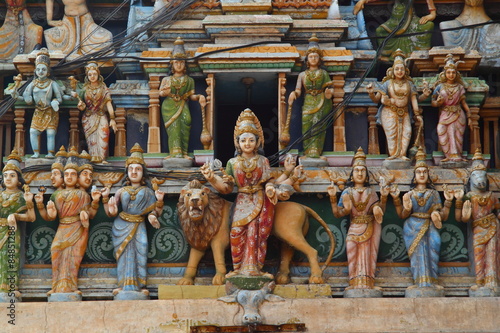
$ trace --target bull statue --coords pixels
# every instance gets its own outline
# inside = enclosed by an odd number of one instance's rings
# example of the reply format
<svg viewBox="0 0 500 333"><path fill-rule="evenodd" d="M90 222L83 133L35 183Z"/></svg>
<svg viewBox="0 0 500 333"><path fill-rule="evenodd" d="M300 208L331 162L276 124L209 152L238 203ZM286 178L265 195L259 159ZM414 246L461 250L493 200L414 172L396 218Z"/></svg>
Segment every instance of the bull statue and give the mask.
<svg viewBox="0 0 500 333"><path fill-rule="evenodd" d="M259 312L259 307L264 301L277 302L285 301L282 297L272 294L275 286L274 281L270 281L264 285L261 289L255 290L250 290L240 289L230 282L226 282L226 291L228 295L219 298L218 300L228 303L237 303L242 307L244 312L243 314L242 321L243 325L262 324L262 317Z"/></svg>

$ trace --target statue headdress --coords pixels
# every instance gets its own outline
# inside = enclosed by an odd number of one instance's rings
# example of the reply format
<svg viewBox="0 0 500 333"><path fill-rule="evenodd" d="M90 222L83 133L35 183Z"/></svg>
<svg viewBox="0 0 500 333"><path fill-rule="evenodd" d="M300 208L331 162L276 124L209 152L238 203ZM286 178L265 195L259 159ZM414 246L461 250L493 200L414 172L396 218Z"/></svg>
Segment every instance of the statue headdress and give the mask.
<svg viewBox="0 0 500 333"><path fill-rule="evenodd" d="M181 37L177 37L176 42L175 40L174 45L172 53L172 57L175 58L183 58L183 59L187 58L187 55L184 48L184 42Z"/></svg>
<svg viewBox="0 0 500 333"><path fill-rule="evenodd" d="M49 69L50 67L50 56L49 52L47 48L42 48L38 53L35 60L35 66L37 66L39 64L45 64Z"/></svg>
<svg viewBox="0 0 500 333"><path fill-rule="evenodd" d="M457 70L459 64L461 63L465 63L465 62L460 60L455 62L453 56L453 54L449 54L446 56L444 69L445 71L448 69L453 69Z"/></svg>
<svg viewBox="0 0 500 333"><path fill-rule="evenodd" d="M131 153L129 157L126 160L125 165L127 169L130 164L138 164L145 165L145 162L143 158L143 150L139 144L135 142L135 145L131 148L130 153Z"/></svg>
<svg viewBox="0 0 500 333"><path fill-rule="evenodd" d="M258 139L258 143L257 148L264 148L264 140L263 131L260 122L256 116L251 110L247 108L243 111L241 113L237 120L234 132L234 141L235 147L238 147L238 138L241 134L246 133L251 133L255 135Z"/></svg>
<svg viewBox="0 0 500 333"><path fill-rule="evenodd" d="M100 75L100 70L98 64L94 62L89 62L85 67L85 71L86 75L90 70L96 70L99 75Z"/></svg>
<svg viewBox="0 0 500 333"><path fill-rule="evenodd" d="M362 148L363 147L359 147L353 159L352 167L358 166L362 166L366 167L366 156Z"/></svg>
<svg viewBox="0 0 500 333"><path fill-rule="evenodd" d="M88 152L87 153L84 149L79 156L79 168L78 170L79 172L86 169L91 170L93 171L93 167L90 162L91 158L91 157Z"/></svg>
<svg viewBox="0 0 500 333"><path fill-rule="evenodd" d="M414 169L421 168L419 167L424 167L428 169L428 166L426 162L426 154L421 146L420 147L419 145L418 150L415 156L416 161Z"/></svg>
<svg viewBox="0 0 500 333"><path fill-rule="evenodd" d="M10 170L15 171L17 171L21 175L21 171L20 164L22 161L21 157L18 155L18 151L14 148L9 156L8 155L7 161L2 171L3 172Z"/></svg>
<svg viewBox="0 0 500 333"><path fill-rule="evenodd" d="M68 154L64 146L61 146L59 150L56 154L55 156L56 156L55 162L51 165L51 170L56 169L60 170L62 172L64 169L64 165L68 156Z"/></svg>
<svg viewBox="0 0 500 333"><path fill-rule="evenodd" d="M66 163L64 167L64 171L70 169L79 170L78 159L78 154L77 150L75 146L72 146L70 149Z"/></svg>
<svg viewBox="0 0 500 333"><path fill-rule="evenodd" d="M322 51L319 46L319 40L316 35L317 34L313 33L309 40L308 48L305 54L305 58L306 62L307 60L308 55L312 53L317 53L322 59L323 53L322 55Z"/></svg>
<svg viewBox="0 0 500 333"><path fill-rule="evenodd" d="M472 172L480 170L481 171L486 171L486 165L485 165L483 156L481 152L480 148L477 148L474 155L472 159Z"/></svg>

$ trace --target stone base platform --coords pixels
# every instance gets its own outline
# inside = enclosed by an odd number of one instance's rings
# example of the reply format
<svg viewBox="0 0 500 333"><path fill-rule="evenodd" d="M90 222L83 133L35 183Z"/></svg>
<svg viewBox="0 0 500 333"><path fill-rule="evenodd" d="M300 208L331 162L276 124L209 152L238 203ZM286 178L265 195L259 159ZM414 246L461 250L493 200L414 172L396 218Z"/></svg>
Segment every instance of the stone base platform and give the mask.
<svg viewBox="0 0 500 333"><path fill-rule="evenodd" d="M500 298L446 298L411 299L399 298L353 299L325 298L317 299L288 299L278 303L264 302L260 308L264 323L270 325L280 325L284 323L304 323L308 332L320 333L337 332L496 332L500 326ZM15 325L8 325L6 316L1 326L3 332L99 332L190 332L190 326L207 325L232 326L241 324L242 311L237 303L226 303L212 299L167 300L125 301L120 302L104 301L88 301L73 303L64 303L28 302L15 304Z"/></svg>

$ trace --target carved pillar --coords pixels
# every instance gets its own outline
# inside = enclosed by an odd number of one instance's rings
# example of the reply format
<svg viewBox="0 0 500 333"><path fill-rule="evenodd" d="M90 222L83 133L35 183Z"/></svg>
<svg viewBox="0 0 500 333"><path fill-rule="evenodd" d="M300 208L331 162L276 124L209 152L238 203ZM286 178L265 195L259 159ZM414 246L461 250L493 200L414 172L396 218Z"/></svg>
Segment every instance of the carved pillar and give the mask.
<svg viewBox="0 0 500 333"><path fill-rule="evenodd" d="M473 154L476 150L476 149L481 147L480 136L479 117L480 119L479 112L479 107L470 107L471 116L470 141L471 148L469 152Z"/></svg>
<svg viewBox="0 0 500 333"><path fill-rule="evenodd" d="M78 124L79 120L80 112L78 109L70 109L69 112L70 117L69 120L70 124L69 137L69 145L68 149L73 146L79 151L79 148L80 136ZM57 146L56 148L56 152L58 150Z"/></svg>
<svg viewBox="0 0 500 333"><path fill-rule="evenodd" d="M115 141L114 156L127 156L126 145L126 110L122 107L117 107L115 111L114 110L116 124L117 126L117 130L115 134Z"/></svg>
<svg viewBox="0 0 500 333"><path fill-rule="evenodd" d="M206 79L207 87L206 91L207 97L206 96L207 103L205 116L206 128L211 137L211 141L208 149L213 149L214 125L213 127L214 121L215 85L215 78L214 74L208 74Z"/></svg>
<svg viewBox="0 0 500 333"><path fill-rule="evenodd" d="M156 75L149 75L149 89L150 87L149 96L149 123L147 151L149 153L161 153L160 138L160 102L159 95L160 77Z"/></svg>
<svg viewBox="0 0 500 333"><path fill-rule="evenodd" d="M10 110L5 114L4 114L0 121L0 156L7 156L11 152L12 148L12 139L11 141L12 133L12 124L14 120L14 113Z"/></svg>
<svg viewBox="0 0 500 333"><path fill-rule="evenodd" d="M24 156L25 154L25 132L24 128L25 116L25 109L16 109L14 112L15 116L14 121L16 125L15 142L14 148L17 149L19 156Z"/></svg>
<svg viewBox="0 0 500 333"><path fill-rule="evenodd" d="M380 154L380 150L378 136L378 130L376 122L376 115L378 111L378 108L374 106L371 106L367 108L369 126L368 133L369 137L368 148L368 154Z"/></svg>
<svg viewBox="0 0 500 333"><path fill-rule="evenodd" d="M334 127L333 143L334 151L346 151L345 130L345 118L343 110L338 110L340 116L335 120ZM344 93L345 77L345 73L341 74L333 74L333 81L334 93L333 102L334 106L338 105L344 99L345 91Z"/></svg>
<svg viewBox="0 0 500 333"><path fill-rule="evenodd" d="M290 138L289 132L289 128L285 128L290 125L287 125L287 118L292 116L287 114L286 91L286 80L285 73L279 73L278 76L278 121L279 127L278 125L279 150L283 149L289 144ZM284 132L286 137L281 138Z"/></svg>
<svg viewBox="0 0 500 333"><path fill-rule="evenodd" d="M494 168L500 168L499 141L499 132L500 110L500 97L488 97L479 112L480 119L483 119L483 145L482 149L483 153L488 154L492 154L492 159L490 162L490 167L492 167L492 163L494 160ZM490 131L491 123L493 124L493 132ZM491 141L493 141L493 146L491 146Z"/></svg>

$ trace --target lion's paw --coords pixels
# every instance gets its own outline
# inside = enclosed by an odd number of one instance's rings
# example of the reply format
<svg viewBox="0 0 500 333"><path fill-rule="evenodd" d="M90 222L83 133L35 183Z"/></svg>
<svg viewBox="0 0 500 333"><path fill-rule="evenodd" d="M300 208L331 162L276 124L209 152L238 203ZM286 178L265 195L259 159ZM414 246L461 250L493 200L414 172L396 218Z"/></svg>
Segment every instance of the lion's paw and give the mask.
<svg viewBox="0 0 500 333"><path fill-rule="evenodd" d="M217 274L213 277L212 284L215 285L223 285L225 282L225 274Z"/></svg>
<svg viewBox="0 0 500 333"><path fill-rule="evenodd" d="M180 279L177 283L177 285L194 285L194 280L192 278L188 278L184 277Z"/></svg>
<svg viewBox="0 0 500 333"><path fill-rule="evenodd" d="M324 284L325 282L323 278L324 277L313 275L309 277L309 284Z"/></svg>
<svg viewBox="0 0 500 333"><path fill-rule="evenodd" d="M282 273L278 273L275 280L276 280L276 284L289 284L291 281L289 274Z"/></svg>

